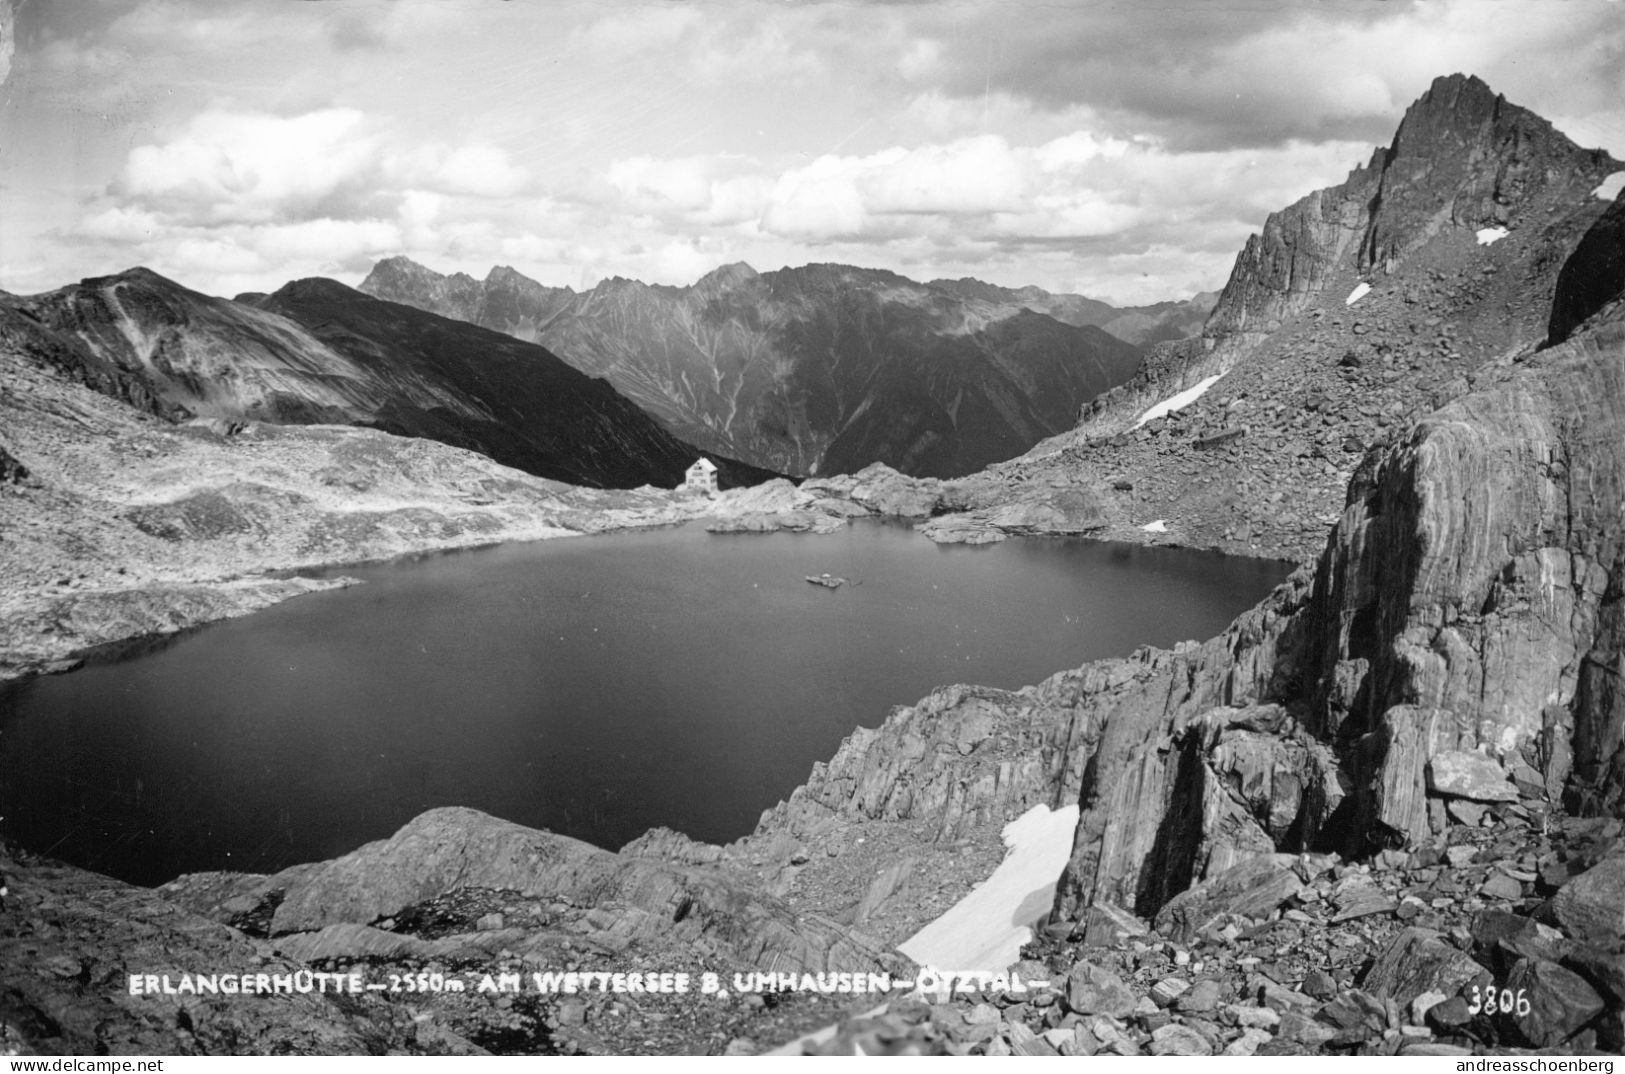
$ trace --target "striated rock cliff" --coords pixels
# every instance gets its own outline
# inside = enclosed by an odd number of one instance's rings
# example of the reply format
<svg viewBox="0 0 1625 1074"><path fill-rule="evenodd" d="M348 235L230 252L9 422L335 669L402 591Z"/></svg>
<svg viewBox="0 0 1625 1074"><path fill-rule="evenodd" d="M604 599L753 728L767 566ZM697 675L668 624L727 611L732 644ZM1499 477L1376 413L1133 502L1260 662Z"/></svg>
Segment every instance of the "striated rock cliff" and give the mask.
<svg viewBox="0 0 1625 1074"><path fill-rule="evenodd" d="M442 277L401 257L380 262L361 285L363 291L543 343L578 368L608 380L687 441L794 475L846 473L878 461L910 474L940 477L969 473L1074 425L1080 405L1131 375L1140 351L1086 322L1069 322L1004 292L919 284L892 273L837 265L814 265L759 274L745 264L723 266L687 288L652 286L616 277L582 294L544 287L509 269L494 269L482 284L463 276Z"/></svg>
<svg viewBox="0 0 1625 1074"><path fill-rule="evenodd" d="M1625 290L1625 194L1622 194L1586 233L1572 256L1566 261L1558 279L1549 325L1549 342L1562 342L1578 326Z"/></svg>

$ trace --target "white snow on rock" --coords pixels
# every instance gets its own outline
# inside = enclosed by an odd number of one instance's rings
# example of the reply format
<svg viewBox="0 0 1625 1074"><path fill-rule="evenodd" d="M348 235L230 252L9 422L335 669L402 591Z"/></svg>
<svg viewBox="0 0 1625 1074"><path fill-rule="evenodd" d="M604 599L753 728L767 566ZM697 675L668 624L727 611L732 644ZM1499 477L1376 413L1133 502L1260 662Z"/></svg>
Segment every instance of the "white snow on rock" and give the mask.
<svg viewBox="0 0 1625 1074"><path fill-rule="evenodd" d="M1133 427L1138 428L1151 421L1183 408L1196 401L1225 374L1219 373L1204 379L1196 385L1152 406L1139 416Z"/></svg>
<svg viewBox="0 0 1625 1074"><path fill-rule="evenodd" d="M1163 519L1159 519L1146 524L1141 527L1142 531L1149 533L1164 533L1168 532L1167 520Z"/></svg>
<svg viewBox="0 0 1625 1074"><path fill-rule="evenodd" d="M1480 228L1476 233L1477 243L1483 246L1487 246L1508 236L1509 232L1505 227Z"/></svg>
<svg viewBox="0 0 1625 1074"><path fill-rule="evenodd" d="M1031 926L1051 909L1057 882L1070 857L1080 809L1075 804L1056 811L1039 804L1005 826L1001 835L1007 849L1005 858L992 875L934 921L898 946L900 952L920 965L946 971L1002 972L1020 959L1020 949L1033 938Z"/></svg>
<svg viewBox="0 0 1625 1074"><path fill-rule="evenodd" d="M1625 189L1625 169L1611 174L1592 192L1595 197L1611 201L1618 197L1621 191Z"/></svg>
<svg viewBox="0 0 1625 1074"><path fill-rule="evenodd" d="M1370 284L1365 282L1360 282L1350 293L1345 300L1345 306L1351 306L1357 302L1367 294L1371 289Z"/></svg>

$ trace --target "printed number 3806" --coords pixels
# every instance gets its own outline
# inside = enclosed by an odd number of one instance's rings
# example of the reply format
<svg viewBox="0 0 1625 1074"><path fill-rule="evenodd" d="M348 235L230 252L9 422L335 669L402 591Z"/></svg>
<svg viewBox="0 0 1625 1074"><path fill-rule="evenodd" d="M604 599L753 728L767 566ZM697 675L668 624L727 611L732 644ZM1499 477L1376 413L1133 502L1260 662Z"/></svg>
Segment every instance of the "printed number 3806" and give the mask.
<svg viewBox="0 0 1625 1074"><path fill-rule="evenodd" d="M1484 988L1474 984L1468 1009L1470 1014L1476 1015L1482 1012L1488 1014L1503 1013L1521 1016L1527 1015L1532 1008L1525 989L1518 989L1515 994L1510 988Z"/></svg>

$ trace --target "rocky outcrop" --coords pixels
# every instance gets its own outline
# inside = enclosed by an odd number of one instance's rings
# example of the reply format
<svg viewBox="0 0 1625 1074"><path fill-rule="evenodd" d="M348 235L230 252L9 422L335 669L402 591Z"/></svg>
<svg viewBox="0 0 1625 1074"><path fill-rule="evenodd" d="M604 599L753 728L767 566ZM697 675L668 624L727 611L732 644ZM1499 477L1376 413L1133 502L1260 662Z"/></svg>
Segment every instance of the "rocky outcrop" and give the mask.
<svg viewBox="0 0 1625 1074"><path fill-rule="evenodd" d="M963 474L1021 453L1042 438L1071 427L1082 404L1128 377L1140 358L1138 349L1087 323L1068 323L987 288L977 293L916 283L891 273L836 265L815 265L760 274L744 264L722 266L687 288L653 287L617 277L581 294L544 287L509 269L496 269L481 285L464 276L442 277L401 257L378 264L361 287L369 293L541 342L590 375L602 376L689 442L780 471L799 475L850 473L878 460L909 474L940 477Z"/></svg>
<svg viewBox="0 0 1625 1074"><path fill-rule="evenodd" d="M161 889L167 897L210 917L225 921L263 904L275 904L266 929L274 941L289 934L322 934L327 955L355 957L374 946L364 931L331 931L334 926L366 926L401 917L412 908L459 889L495 889L598 910L576 934L615 951L634 944L650 959L660 952L684 955L692 966L747 966L776 971L880 971L895 959L834 923L793 909L711 870L696 870L615 854L563 836L527 828L459 807L425 812L392 836L327 863L296 866L275 875L201 874L181 878ZM531 946L542 952L557 945L556 935L542 931L509 939L505 946L521 955ZM340 937L356 947L340 952Z"/></svg>
<svg viewBox="0 0 1625 1074"><path fill-rule="evenodd" d="M1625 292L1625 193L1622 193L1584 236L1559 275L1549 323L1549 343L1559 343L1566 339L1575 328Z"/></svg>
<svg viewBox="0 0 1625 1074"><path fill-rule="evenodd" d="M172 987L186 974L287 976L309 967L276 954L236 930L185 910L158 894L62 865L14 855L0 845L0 871L8 891L0 912L0 1049L9 1054L178 1054L182 1055L301 1054L481 1054L482 1049L439 1023L414 1019L410 1011L379 996L300 993L271 996L171 994L145 992L145 975L168 975ZM144 986L138 994L130 989L132 975Z"/></svg>

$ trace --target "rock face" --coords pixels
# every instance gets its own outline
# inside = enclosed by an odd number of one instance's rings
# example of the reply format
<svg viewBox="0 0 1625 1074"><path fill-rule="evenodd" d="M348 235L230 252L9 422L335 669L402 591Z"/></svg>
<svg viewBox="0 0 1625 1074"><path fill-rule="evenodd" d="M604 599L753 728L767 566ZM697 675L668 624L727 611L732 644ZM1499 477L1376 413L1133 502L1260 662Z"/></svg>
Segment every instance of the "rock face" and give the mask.
<svg viewBox="0 0 1625 1074"><path fill-rule="evenodd" d="M375 299L328 280L302 280L250 305L202 296L142 268L36 296L4 300L22 319L56 334L55 355L78 364L84 383L172 419L363 425L469 448L526 472L593 487L676 486L699 451L677 440L604 382L585 377L540 347ZM719 459L724 483L748 483L772 476Z"/></svg>
<svg viewBox="0 0 1625 1074"><path fill-rule="evenodd" d="M1516 796L1503 771L1529 769L1528 783L1583 812L1620 809L1625 795L1620 745L1625 715L1607 672L1623 655L1606 593L1625 565L1611 515L1625 499L1625 398L1620 389L1625 323L1601 323L1561 347L1507 364L1495 386L1466 396L1425 420L1392 449L1369 457L1309 586L1281 594L1216 640L1118 700L1119 711L1107 720L1082 795L1084 809L1072 872L1062 886L1064 911L1102 897L1152 912L1179 888L1244 853L1331 845L1348 853L1428 844L1445 831L1442 794L1497 801ZM1272 736L1255 770L1291 790L1260 792L1224 747L1248 723Z"/></svg>
<svg viewBox="0 0 1625 1074"><path fill-rule="evenodd" d="M542 343L578 368L606 379L687 441L779 471L801 475L851 473L877 461L916 476L953 477L1019 454L1041 439L1072 427L1082 404L1127 379L1139 362L1139 349L1089 324L1068 323L999 295L923 285L891 273L836 265L815 265L760 274L742 264L721 267L688 288L655 287L614 278L583 294L543 287L509 269L495 269L482 284L464 276L442 277L402 257L380 262L361 286L366 292Z"/></svg>
<svg viewBox="0 0 1625 1074"><path fill-rule="evenodd" d="M1562 342L1580 324L1625 291L1625 192L1622 192L1585 235L1559 275L1549 323L1549 340L1553 343Z"/></svg>

